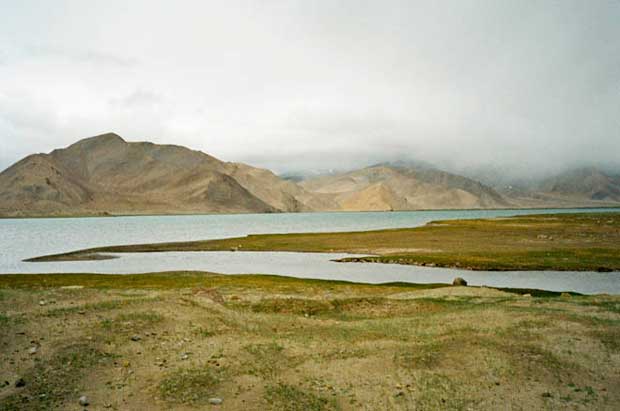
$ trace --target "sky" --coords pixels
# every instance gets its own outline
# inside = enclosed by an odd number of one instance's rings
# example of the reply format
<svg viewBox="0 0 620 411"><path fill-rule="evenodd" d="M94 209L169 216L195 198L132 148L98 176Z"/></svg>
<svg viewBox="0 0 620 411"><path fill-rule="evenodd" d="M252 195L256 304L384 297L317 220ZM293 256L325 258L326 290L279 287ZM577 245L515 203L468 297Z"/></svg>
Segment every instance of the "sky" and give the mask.
<svg viewBox="0 0 620 411"><path fill-rule="evenodd" d="M465 0L443 1L318 1L156 1L54 1L0 0L0 170L32 152L47 152L86 137L113 131L127 140L177 144L207 152L225 161L242 161L281 173L353 168L383 161L416 159L453 170L472 170L494 167L516 175L542 174L586 164L620 168L620 1Z"/></svg>

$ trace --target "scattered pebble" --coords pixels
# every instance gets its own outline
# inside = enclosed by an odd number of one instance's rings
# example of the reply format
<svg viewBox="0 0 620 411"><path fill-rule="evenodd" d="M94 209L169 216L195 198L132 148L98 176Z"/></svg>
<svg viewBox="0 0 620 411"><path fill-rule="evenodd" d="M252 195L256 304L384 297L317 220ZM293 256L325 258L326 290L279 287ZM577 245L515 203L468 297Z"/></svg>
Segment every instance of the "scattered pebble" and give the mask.
<svg viewBox="0 0 620 411"><path fill-rule="evenodd" d="M209 404L214 405L218 405L222 404L223 400L220 398L211 398L208 400Z"/></svg>
<svg viewBox="0 0 620 411"><path fill-rule="evenodd" d="M79 404L83 406L88 406L89 404L88 398L85 396L81 396L79 399Z"/></svg>

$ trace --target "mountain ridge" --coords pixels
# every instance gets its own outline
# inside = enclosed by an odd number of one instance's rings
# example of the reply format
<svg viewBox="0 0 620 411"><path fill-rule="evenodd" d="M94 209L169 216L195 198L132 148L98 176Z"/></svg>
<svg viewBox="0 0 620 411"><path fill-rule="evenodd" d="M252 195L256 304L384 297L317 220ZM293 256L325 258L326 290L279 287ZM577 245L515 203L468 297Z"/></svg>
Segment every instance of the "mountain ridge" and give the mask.
<svg viewBox="0 0 620 411"><path fill-rule="evenodd" d="M116 133L107 133L80 140L66 147L27 156L0 173L0 217L96 215L303 212L320 211L389 211L427 209L508 208L530 207L620 205L620 177L609 176L597 169L582 170L543 181L534 189L500 191L471 178L441 170L428 163L419 161L383 163L347 172L336 172L298 181L282 178L268 169L258 168L243 163L222 161L206 153L178 145L156 144L146 141L128 142Z"/></svg>

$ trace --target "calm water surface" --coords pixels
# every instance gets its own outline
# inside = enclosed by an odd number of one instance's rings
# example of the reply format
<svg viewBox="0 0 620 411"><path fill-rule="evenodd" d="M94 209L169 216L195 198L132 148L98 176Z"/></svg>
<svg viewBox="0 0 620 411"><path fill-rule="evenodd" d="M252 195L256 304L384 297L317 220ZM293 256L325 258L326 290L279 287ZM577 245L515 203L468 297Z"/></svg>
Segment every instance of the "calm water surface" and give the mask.
<svg viewBox="0 0 620 411"><path fill-rule="evenodd" d="M39 263L23 263L24 258L97 246L222 238L264 233L348 231L419 226L433 220L467 218L485 218L514 215L570 212L619 211L607 209L564 210L469 210L398 212L263 214L184 216L155 216L57 219L0 219L0 273L73 272L128 273L179 270L204 270L231 274L252 273L265 273L310 278L324 278L377 283L393 281L404 281L421 283L436 282L450 282L455 275L463 276L473 285L537 288L595 293L603 292L620 294L620 273L546 272L472 272L437 268L376 264L333 263L329 260L342 256L331 254L225 252L195 252L175 253L124 254L118 259L103 261Z"/></svg>

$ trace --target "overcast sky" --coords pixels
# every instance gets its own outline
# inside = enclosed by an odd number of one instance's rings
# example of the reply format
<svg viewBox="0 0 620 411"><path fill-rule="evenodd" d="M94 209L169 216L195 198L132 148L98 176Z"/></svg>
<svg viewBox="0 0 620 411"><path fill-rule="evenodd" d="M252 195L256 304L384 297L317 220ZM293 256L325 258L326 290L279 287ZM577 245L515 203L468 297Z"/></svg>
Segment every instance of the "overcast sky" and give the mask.
<svg viewBox="0 0 620 411"><path fill-rule="evenodd" d="M113 130L128 140L144 140L185 145L230 161L243 161L279 171L353 167L383 160L415 158L454 168L499 164L511 170L536 172L592 163L620 166L620 1L587 0L535 1L360 1L253 1L52 1L0 0L0 170L31 152L46 152L85 137Z"/></svg>

